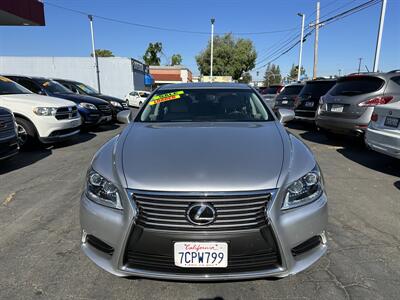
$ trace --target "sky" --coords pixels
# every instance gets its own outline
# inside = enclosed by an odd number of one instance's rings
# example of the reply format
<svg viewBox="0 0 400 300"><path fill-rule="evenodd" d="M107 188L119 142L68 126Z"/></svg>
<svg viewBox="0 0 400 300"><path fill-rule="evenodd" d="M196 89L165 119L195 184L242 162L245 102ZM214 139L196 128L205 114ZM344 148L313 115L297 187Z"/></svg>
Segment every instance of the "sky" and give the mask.
<svg viewBox="0 0 400 300"><path fill-rule="evenodd" d="M210 32L210 18L215 17L215 33L233 32L236 37L252 39L258 54L257 62L267 58L263 63L258 64L252 73L254 79L262 79L265 69L264 64L273 58L268 56L281 45L283 41L300 32L301 18L296 14L300 12L306 14L306 26L315 20L316 0L203 0L199 1L185 0L44 0L46 2L104 17L130 22L189 31ZM46 27L16 27L6 26L0 27L0 56L89 56L91 51L90 27L87 16L58 8L45 4ZM365 64L371 71L373 64L380 12L380 3L348 17L320 28L318 76L324 76L338 74L340 68L342 74L354 72L358 69L358 58L362 58L362 70L366 71ZM141 59L150 42L162 42L164 55L161 64L167 63L170 56L175 53L182 54L184 64L197 76L199 72L194 57L205 48L210 37L208 34L199 34L162 31L107 21L94 17L96 48L109 49L117 56ZM380 70L387 71L400 68L400 0L388 0L382 43ZM321 16L331 16L363 3L368 0L321 0ZM288 73L293 63L298 64L299 47L297 46L274 62L279 65L284 76ZM308 75L312 76L314 34L304 42L303 65ZM285 31L265 34L239 35L248 32L269 32L271 31Z"/></svg>

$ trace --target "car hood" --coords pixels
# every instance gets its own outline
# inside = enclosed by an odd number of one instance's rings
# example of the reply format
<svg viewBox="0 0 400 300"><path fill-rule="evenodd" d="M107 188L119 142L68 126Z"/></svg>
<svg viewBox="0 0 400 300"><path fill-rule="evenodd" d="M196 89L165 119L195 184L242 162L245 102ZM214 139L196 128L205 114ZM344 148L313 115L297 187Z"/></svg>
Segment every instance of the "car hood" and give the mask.
<svg viewBox="0 0 400 300"><path fill-rule="evenodd" d="M56 97L66 99L74 102L78 104L82 102L85 102L90 103L96 105L101 105L108 104L108 102L95 97L90 96L86 95L77 94L73 93L67 93L63 94L55 94L51 96Z"/></svg>
<svg viewBox="0 0 400 300"><path fill-rule="evenodd" d="M30 106L52 107L69 106L73 106L77 105L73 102L66 100L54 97L38 95L36 94L13 94L9 95L1 95L0 98L6 101L8 100L13 102L11 103L21 103L21 104L25 103Z"/></svg>
<svg viewBox="0 0 400 300"><path fill-rule="evenodd" d="M121 103L125 103L125 101L121 99L114 97L106 95L100 94L94 94L90 96L94 97L107 101L113 101Z"/></svg>
<svg viewBox="0 0 400 300"><path fill-rule="evenodd" d="M141 190L164 191L250 191L276 188L281 171L285 151L281 135L275 122L214 123L135 123L131 125L123 143L122 154L122 167L128 188Z"/></svg>

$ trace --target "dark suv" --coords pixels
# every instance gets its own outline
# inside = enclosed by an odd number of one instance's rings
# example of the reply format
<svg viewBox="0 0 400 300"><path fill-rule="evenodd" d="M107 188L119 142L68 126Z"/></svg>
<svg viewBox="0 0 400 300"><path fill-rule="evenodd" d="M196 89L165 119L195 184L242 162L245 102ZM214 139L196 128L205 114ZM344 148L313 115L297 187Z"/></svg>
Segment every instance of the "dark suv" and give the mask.
<svg viewBox="0 0 400 300"><path fill-rule="evenodd" d="M91 87L83 83L71 80L61 79L52 79L61 84L76 94L92 96L106 101L111 104L112 110L113 119L116 120L117 115L120 111L129 109L127 101L114 97L106 95L99 93Z"/></svg>
<svg viewBox="0 0 400 300"><path fill-rule="evenodd" d="M355 74L340 78L337 83L321 100L320 107L317 114L316 121L317 126L326 130L338 133L353 135L362 135L367 128L369 123L375 106L400 101L400 71L393 71L388 73L371 73Z"/></svg>
<svg viewBox="0 0 400 300"><path fill-rule="evenodd" d="M19 149L17 132L15 120L12 112L7 109L0 107L0 160L6 159L11 157L17 154Z"/></svg>
<svg viewBox="0 0 400 300"><path fill-rule="evenodd" d="M6 76L4 76L16 82L36 94L45 95L69 100L76 103L78 107L78 110L82 118L82 125L96 125L100 123L108 122L112 120L112 110L111 106L108 102L95 97L76 94L62 85L50 79L41 77L15 76Z"/></svg>
<svg viewBox="0 0 400 300"><path fill-rule="evenodd" d="M318 79L316 80L307 81L306 84L298 96L295 103L295 119L303 121L314 122L315 120L315 116L319 103L320 97L326 94L335 84L337 80Z"/></svg>
<svg viewBox="0 0 400 300"><path fill-rule="evenodd" d="M293 83L295 84L290 84L284 87L280 94L276 97L275 103L274 110L277 110L279 108L293 109L294 107L295 101L297 97L301 91L303 89L304 85L303 83Z"/></svg>

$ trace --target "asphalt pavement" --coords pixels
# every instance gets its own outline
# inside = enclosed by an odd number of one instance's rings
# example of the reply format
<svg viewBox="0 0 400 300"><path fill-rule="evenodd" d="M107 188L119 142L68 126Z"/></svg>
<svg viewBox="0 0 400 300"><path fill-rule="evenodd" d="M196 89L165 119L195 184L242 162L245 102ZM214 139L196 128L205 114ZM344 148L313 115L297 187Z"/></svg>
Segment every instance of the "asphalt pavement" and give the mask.
<svg viewBox="0 0 400 300"><path fill-rule="evenodd" d="M123 125L104 126L95 132L82 133L72 141L48 148L19 154L14 160L0 163L0 299L210 299L218 300L245 299L400 299L400 161L365 149L359 141L349 138L328 138L311 127L291 123L289 130L300 137L314 152L324 174L329 200L330 213L328 231L329 252L321 260L305 272L281 280L273 281L264 279L240 282L204 283L188 283L139 279L123 279L115 277L98 268L80 252L79 198L83 188L86 171L95 152L104 143L123 129Z"/></svg>

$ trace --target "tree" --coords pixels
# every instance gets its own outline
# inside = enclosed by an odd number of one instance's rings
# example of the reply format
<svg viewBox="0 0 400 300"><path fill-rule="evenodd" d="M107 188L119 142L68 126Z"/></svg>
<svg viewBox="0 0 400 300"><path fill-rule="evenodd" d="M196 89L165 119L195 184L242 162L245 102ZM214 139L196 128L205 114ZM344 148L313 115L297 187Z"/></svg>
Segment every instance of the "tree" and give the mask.
<svg viewBox="0 0 400 300"><path fill-rule="evenodd" d="M96 49L95 52L96 56L99 57L114 57L114 55L112 51L111 50L103 49ZM93 57L93 53L91 53L92 58Z"/></svg>
<svg viewBox="0 0 400 300"><path fill-rule="evenodd" d="M252 81L252 77L250 73L249 72L245 72L242 76L243 77L240 77L238 81L242 83L250 83Z"/></svg>
<svg viewBox="0 0 400 300"><path fill-rule="evenodd" d="M277 84L281 83L282 79L282 78L279 65L272 64L268 64L267 68L265 72L264 79L264 84L267 86L269 86L273 84Z"/></svg>
<svg viewBox="0 0 400 300"><path fill-rule="evenodd" d="M297 80L298 74L298 67L299 69L298 65L296 65L292 64L292 65L289 75L287 76L293 80ZM301 71L300 75L304 75L305 74L305 70L302 65L301 70Z"/></svg>
<svg viewBox="0 0 400 300"><path fill-rule="evenodd" d="M216 36L214 39L214 52L213 75L218 76L232 76L233 80L238 80L244 73L249 71L255 67L255 63L257 56L254 46L251 40L240 38L235 40L231 33L220 36ZM196 61L201 75L210 75L210 62L211 44L209 40L207 47L196 56Z"/></svg>
<svg viewBox="0 0 400 300"><path fill-rule="evenodd" d="M180 54L173 54L171 58L171 66L177 65L181 65L182 64L182 60L183 60Z"/></svg>
<svg viewBox="0 0 400 300"><path fill-rule="evenodd" d="M144 62L148 65L152 65L159 66L160 64L161 58L160 60L160 55L158 55L162 53L162 44L161 42L160 42L153 43L149 43L149 45L143 57Z"/></svg>

